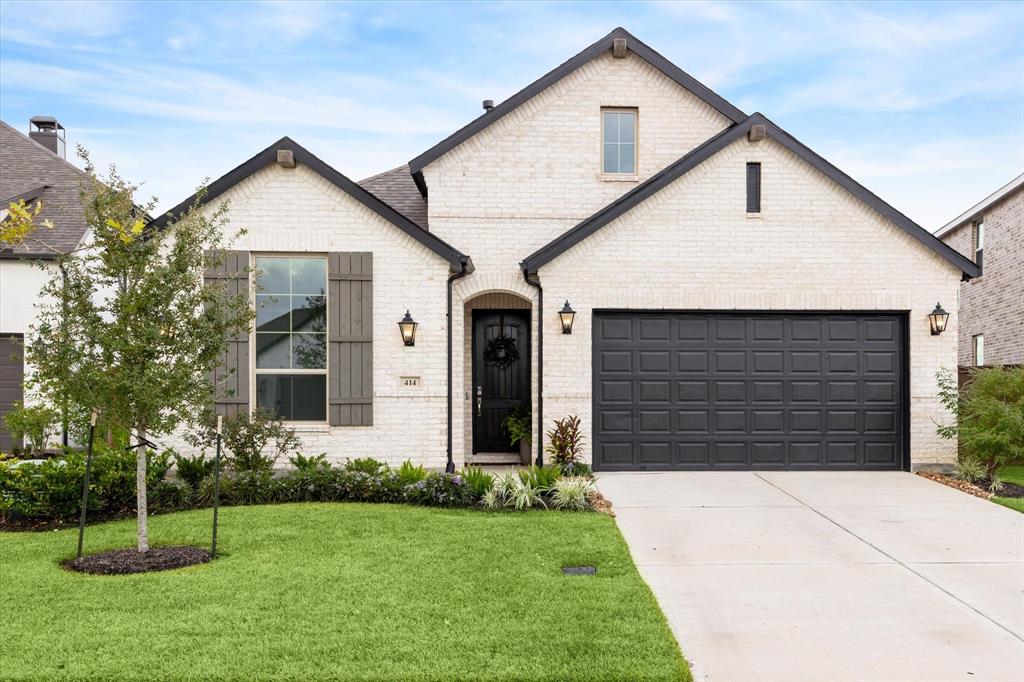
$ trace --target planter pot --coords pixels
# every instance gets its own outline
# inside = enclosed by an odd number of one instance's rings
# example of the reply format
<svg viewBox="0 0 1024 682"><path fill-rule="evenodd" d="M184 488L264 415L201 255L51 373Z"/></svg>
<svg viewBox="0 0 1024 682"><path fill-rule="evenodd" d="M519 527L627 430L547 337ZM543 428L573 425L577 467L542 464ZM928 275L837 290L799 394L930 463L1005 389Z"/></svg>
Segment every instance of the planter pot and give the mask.
<svg viewBox="0 0 1024 682"><path fill-rule="evenodd" d="M531 453L532 449L530 444L524 440L520 440L519 443L521 462L523 466L529 466L531 463Z"/></svg>

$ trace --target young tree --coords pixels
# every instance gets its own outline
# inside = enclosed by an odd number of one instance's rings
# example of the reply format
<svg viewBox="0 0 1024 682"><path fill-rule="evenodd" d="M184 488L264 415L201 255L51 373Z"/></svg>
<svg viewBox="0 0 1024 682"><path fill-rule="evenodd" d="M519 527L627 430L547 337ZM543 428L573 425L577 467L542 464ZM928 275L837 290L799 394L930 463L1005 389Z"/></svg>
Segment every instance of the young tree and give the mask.
<svg viewBox="0 0 1024 682"><path fill-rule="evenodd" d="M26 356L35 371L29 376L34 389L57 404L71 404L81 415L98 408L107 423L134 433L142 440L148 435L166 434L193 418L212 402L211 370L219 364L229 338L249 328L253 315L247 295L230 296L219 285L204 283L204 272L224 261L226 204L207 214L196 204L162 230L150 229L145 220L154 203L139 207L133 199L137 188L111 169L103 179L91 171L83 195L88 232L86 248L58 256L59 271L43 287L41 311L32 330ZM149 548L146 488L146 447L137 447L137 477L138 550L145 553ZM89 169L88 156L79 150Z"/></svg>

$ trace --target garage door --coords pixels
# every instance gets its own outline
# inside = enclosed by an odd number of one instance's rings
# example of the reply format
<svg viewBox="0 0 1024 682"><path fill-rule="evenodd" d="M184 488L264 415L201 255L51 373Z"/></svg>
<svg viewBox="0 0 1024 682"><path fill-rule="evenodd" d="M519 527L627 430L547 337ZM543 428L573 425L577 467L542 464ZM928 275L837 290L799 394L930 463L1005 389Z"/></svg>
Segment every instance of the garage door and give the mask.
<svg viewBox="0 0 1024 682"><path fill-rule="evenodd" d="M593 359L593 426L594 468L600 470L859 469L901 469L903 461L906 402L904 372L904 319L900 314L715 314L612 312L595 312Z"/></svg>

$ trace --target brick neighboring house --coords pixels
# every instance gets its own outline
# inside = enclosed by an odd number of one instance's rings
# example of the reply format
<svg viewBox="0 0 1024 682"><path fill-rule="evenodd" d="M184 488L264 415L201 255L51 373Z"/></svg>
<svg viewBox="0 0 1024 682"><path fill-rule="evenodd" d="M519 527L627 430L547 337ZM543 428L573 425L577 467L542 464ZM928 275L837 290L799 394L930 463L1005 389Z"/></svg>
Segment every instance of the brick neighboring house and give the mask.
<svg viewBox="0 0 1024 682"><path fill-rule="evenodd" d="M217 410L229 413L261 407L278 411L296 426L307 450L335 458L371 456L397 463L408 458L435 467L518 457L501 422L511 411L529 409L533 416L533 456L540 458L554 418L581 416L588 460L599 470L738 469L907 469L954 461L956 444L937 438L933 419L945 417L934 380L936 370L956 364L957 295L961 279L977 275L977 265L887 204L759 113L745 114L620 27L502 102L401 167L355 183L288 137L282 138L209 185L208 206L230 199L230 226L245 228L224 270L208 275L252 295L258 309L255 332L234 340L218 382ZM930 334L929 316L938 300L951 312L945 334ZM407 313L418 324L413 340L400 333ZM246 265L260 271L260 289L240 271ZM190 197L169 212L175 215L193 203Z"/></svg>
<svg viewBox="0 0 1024 682"><path fill-rule="evenodd" d="M1024 364L1024 173L1016 178L938 230L935 234L959 252L969 255L982 269L979 276L962 283L960 290L960 308L958 366L963 367Z"/></svg>
<svg viewBox="0 0 1024 682"><path fill-rule="evenodd" d="M54 229L40 229L33 239L13 248L0 248L0 452L9 452L14 444L2 419L15 403L24 400L23 378L25 369L22 357L24 339L33 321L40 289L50 276L51 270L46 264L52 261L56 252L67 252L78 246L87 230L80 194L85 173L65 159L65 130L55 118L39 116L30 120L28 136L0 120L0 220L5 218L9 204L20 199L31 205L41 200L43 209L37 220L51 220Z"/></svg>

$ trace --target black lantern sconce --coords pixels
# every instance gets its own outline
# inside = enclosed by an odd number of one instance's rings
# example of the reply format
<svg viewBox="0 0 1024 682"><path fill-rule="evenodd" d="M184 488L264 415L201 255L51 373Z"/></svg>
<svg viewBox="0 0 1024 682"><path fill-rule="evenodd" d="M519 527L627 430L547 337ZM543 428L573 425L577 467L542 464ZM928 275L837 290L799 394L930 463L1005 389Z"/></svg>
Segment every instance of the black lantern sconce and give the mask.
<svg viewBox="0 0 1024 682"><path fill-rule="evenodd" d="M403 319L398 323L403 341L405 346L414 346L415 342L416 330L418 326L418 323L414 321L409 312L408 309Z"/></svg>
<svg viewBox="0 0 1024 682"><path fill-rule="evenodd" d="M560 318L563 334L571 334L574 318L576 313L570 306L567 299L562 309L558 313Z"/></svg>
<svg viewBox="0 0 1024 682"><path fill-rule="evenodd" d="M933 335L940 335L946 328L949 316L949 313L942 308L940 303L937 303L936 307L928 316L932 336Z"/></svg>

